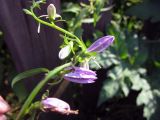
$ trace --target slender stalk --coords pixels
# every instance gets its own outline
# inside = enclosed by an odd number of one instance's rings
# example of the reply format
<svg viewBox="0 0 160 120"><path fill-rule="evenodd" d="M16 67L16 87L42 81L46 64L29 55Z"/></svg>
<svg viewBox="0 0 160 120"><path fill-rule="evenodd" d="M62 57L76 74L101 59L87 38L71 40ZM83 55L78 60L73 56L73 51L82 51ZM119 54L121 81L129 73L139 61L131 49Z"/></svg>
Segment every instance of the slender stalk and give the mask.
<svg viewBox="0 0 160 120"><path fill-rule="evenodd" d="M38 93L47 82L56 75L62 70L66 67L70 66L71 64L72 63L67 63L63 65L56 68L48 73L48 75L42 80L38 83L38 84L33 90L25 102L20 111L16 119L17 120L22 120L22 119L24 116L26 111L34 99Z"/></svg>
<svg viewBox="0 0 160 120"><path fill-rule="evenodd" d="M64 29L60 27L53 23L49 23L39 18L35 15L33 11L31 11L32 13L32 17L37 21L40 23L55 29L71 37L75 38L77 43L81 46L82 50L85 51L86 49L86 47L83 41L78 38L78 37Z"/></svg>

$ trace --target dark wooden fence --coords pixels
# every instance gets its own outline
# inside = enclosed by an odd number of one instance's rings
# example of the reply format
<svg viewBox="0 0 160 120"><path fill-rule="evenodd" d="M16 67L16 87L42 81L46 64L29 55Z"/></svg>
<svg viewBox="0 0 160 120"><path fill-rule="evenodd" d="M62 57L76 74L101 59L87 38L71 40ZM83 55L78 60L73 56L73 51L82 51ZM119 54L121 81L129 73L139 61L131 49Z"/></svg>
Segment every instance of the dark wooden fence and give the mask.
<svg viewBox="0 0 160 120"><path fill-rule="evenodd" d="M41 32L39 35L37 32L37 24L33 18L28 15L25 14L22 9L25 8L29 7L30 3L30 0L1 0L0 3L1 7L0 8L0 28L4 33L4 39L7 46L10 52L16 68L18 72L21 72L28 69L39 67L43 67L52 68L56 66L59 62L57 54L58 50L58 47L61 41L57 32L56 31L45 26L41 26ZM59 13L60 7L60 0L47 0L47 4L43 6L41 10L40 9L40 14L46 14L46 6L51 2L55 4ZM30 80L26 81L26 85L33 86L31 85L30 84Z"/></svg>

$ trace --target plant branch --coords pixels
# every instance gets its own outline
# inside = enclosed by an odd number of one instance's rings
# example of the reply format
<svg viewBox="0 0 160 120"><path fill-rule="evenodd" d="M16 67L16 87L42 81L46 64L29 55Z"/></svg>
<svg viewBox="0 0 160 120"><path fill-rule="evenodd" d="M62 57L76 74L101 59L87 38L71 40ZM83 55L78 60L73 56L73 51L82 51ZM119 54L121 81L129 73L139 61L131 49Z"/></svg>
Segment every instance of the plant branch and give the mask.
<svg viewBox="0 0 160 120"><path fill-rule="evenodd" d="M67 63L63 65L56 68L48 73L48 75L41 81L39 83L33 90L27 99L22 107L22 108L19 113L16 119L17 120L22 120L23 116L24 116L26 111L34 99L38 93L47 82L62 70L66 67L71 66L69 65L73 65L71 63Z"/></svg>
<svg viewBox="0 0 160 120"><path fill-rule="evenodd" d="M78 38L78 37L64 29L60 27L53 23L49 23L39 18L34 14L33 10L31 10L32 15L31 13L31 15L34 19L40 23L55 29L71 37L75 38L77 43L81 46L82 50L85 51L86 50L86 46L83 41Z"/></svg>

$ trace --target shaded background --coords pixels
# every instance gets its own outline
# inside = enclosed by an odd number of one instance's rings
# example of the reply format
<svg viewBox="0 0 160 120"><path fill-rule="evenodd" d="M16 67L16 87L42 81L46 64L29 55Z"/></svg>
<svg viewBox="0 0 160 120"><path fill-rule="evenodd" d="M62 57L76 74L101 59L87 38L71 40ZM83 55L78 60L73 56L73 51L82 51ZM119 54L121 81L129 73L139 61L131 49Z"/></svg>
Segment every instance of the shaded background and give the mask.
<svg viewBox="0 0 160 120"><path fill-rule="evenodd" d="M2 38L4 41L2 48L6 50L5 53L1 52L1 57L8 60L1 63L9 67L4 67L4 71L2 71L2 79L8 79L9 74L7 69L14 69L13 71L21 72L32 68L41 67L45 67L51 69L60 64L57 53L58 53L61 40L58 32L54 30L42 25L40 34L37 33L37 23L29 16L25 14L22 10L24 8L28 8L30 4L28 1L22 0L1 0L0 3L1 4L0 11L0 30L4 33ZM125 120L146 120L143 116L143 111L144 105L137 107L136 103L136 99L140 91L131 90L127 97L114 97L109 99L105 101L97 108L97 104L99 100L99 96L108 71L111 68L107 68L96 71L98 75L98 79L95 84L79 86L71 83L64 93L61 98L70 104L73 109L79 109L81 113L77 116L67 116L59 115L52 113L40 113L39 117L43 120L52 120L53 118L59 120L65 119L82 120ZM143 35L147 39L145 42L147 50L148 57L146 61L142 66L146 68L148 76L153 76L154 79L150 79L155 82L148 81L153 84L159 85L159 77L155 75L159 74L159 70L160 62L159 64L160 56L159 44L160 32L160 21L159 8L160 2L156 0L151 1L147 0L137 3L133 0L124 1L122 0L116 0L112 3L115 5L113 11L102 12L102 17L95 27L91 24L83 24L83 39L87 41L87 39L94 39L93 33L99 30L103 33L110 32L106 28L106 24L109 25L112 18L112 12L118 12L128 16L129 17L136 17L137 21L140 20L143 22L143 26L141 30L137 31L138 35ZM62 2L66 1L54 0L47 0L47 4L42 6L40 13L37 11L37 14L46 14L46 8L49 3L54 3L59 13L61 13ZM36 84L40 78L39 77L35 77L30 79L25 80L24 84L27 91L31 91ZM1 88L4 92L1 93L4 97L10 89L8 86L1 86ZM156 117L152 116L150 120L159 120L159 109L155 110ZM128 1L133 3L133 7L125 7ZM129 31L129 28L126 28L130 33L135 31ZM158 87L152 86L153 90ZM121 26L126 26L122 23L120 23ZM157 64L155 66L155 60ZM12 66L8 66L9 63ZM154 98L158 100L160 98ZM81 2L79 0L77 3ZM112 2L110 0L110 5ZM8 55L12 57L8 57ZM53 92L54 95L54 89Z"/></svg>

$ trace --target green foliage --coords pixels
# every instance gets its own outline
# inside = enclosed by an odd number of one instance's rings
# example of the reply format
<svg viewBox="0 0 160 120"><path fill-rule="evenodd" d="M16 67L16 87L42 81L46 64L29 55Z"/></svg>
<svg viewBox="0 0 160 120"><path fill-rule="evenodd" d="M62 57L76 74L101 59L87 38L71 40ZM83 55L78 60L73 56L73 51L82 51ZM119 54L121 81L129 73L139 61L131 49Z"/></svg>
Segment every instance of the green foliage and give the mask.
<svg viewBox="0 0 160 120"><path fill-rule="evenodd" d="M30 110L30 106L36 96L42 88L48 81L52 79L61 71L66 67L70 66L71 64L72 63L67 63L65 64L60 66L48 72L48 73L43 80L41 80L38 84L33 90L30 94L25 102L22 107L16 118L16 120L21 120L25 115L28 110L29 108ZM49 71L45 69L46 70L40 70L40 72L43 71ZM37 74L37 71L36 72Z"/></svg>
<svg viewBox="0 0 160 120"><path fill-rule="evenodd" d="M23 102L25 98L26 98L28 94L25 88L23 83L19 81L23 81L22 80L35 75L42 73L47 73L50 71L48 69L44 68L35 68L37 69L32 69L21 73L14 77L14 79L12 81L11 85L13 89L14 92L18 98L20 102Z"/></svg>
<svg viewBox="0 0 160 120"><path fill-rule="evenodd" d="M149 120L159 120L158 113L160 107L158 106L160 97L159 80L160 79L159 72L159 62L153 61L154 66L156 68L152 74L148 76L147 73L148 72L145 65L148 60L149 60L147 46L141 34L137 33L142 30L143 25L141 21L135 18L135 16L129 17L125 15L127 6L127 2L118 7L114 9L116 10L113 14L113 21L112 19L111 24L107 29L109 34L114 35L116 39L115 40L113 45L110 51L106 51L96 56L97 62L104 68L108 70L106 80L104 80L102 88L100 93L98 105L100 105L104 102L112 98L119 97L125 97L129 95L130 90L140 91L137 98L137 106L144 106L143 111L143 115ZM145 8L150 6L155 7L155 2L151 3L151 1L146 2L137 4L138 5L131 7L136 3L132 1L129 1L131 6L127 11L127 14L134 15L144 20L147 19L152 18L151 20L152 22L159 21L157 11L155 12L151 11L151 9L148 9L150 13L142 12L148 8ZM95 69L99 69L99 67L95 65L92 60L91 67Z"/></svg>
<svg viewBox="0 0 160 120"><path fill-rule="evenodd" d="M15 84L20 81L26 78L39 74L43 72L47 73L50 71L46 68L34 68L36 69L32 69L21 73L14 77L14 80L13 78L11 86L14 87Z"/></svg>
<svg viewBox="0 0 160 120"><path fill-rule="evenodd" d="M84 23L93 24L95 27L97 23L101 17L101 14L99 14L103 11L107 11L113 8L111 6L107 8L104 8L106 3L109 1L107 0L90 0L90 4L87 4L83 3L79 4L71 2L64 2L63 5L63 11L62 15L63 17L66 21L67 25L67 29L72 32L79 37L81 37L83 32L82 25Z"/></svg>
<svg viewBox="0 0 160 120"><path fill-rule="evenodd" d="M160 10L159 6L160 4L158 0L153 0L155 1L151 0L143 0L145 1L140 4L138 4L134 6L130 7L131 8L127 10L126 13L133 16L133 15L136 16L141 19L144 20L150 19L152 23L153 22L157 22L160 21L160 16L159 12Z"/></svg>
<svg viewBox="0 0 160 120"><path fill-rule="evenodd" d="M158 96L155 92L159 93L158 86L157 82L153 82L151 83L150 79L158 81L159 77L153 78L147 76L147 69L145 68L145 64L148 59L148 53L146 44L143 39L142 35L139 35L138 32L142 30L143 24L141 20L137 20L135 16L131 17L125 15L124 12L131 15L135 15L138 17L143 19L147 19L153 17L153 21L158 20L158 13L157 15L158 9L155 13L148 9L151 14L147 14L146 9L149 5L154 6L153 4L148 4L146 7L142 1L143 0L128 0L124 1L116 1L115 4L120 4L115 8L116 12L112 13L114 18L111 22L111 25L107 29L109 34L114 35L116 39L113 46L110 51L106 51L96 56L96 60L100 66L109 70L106 77L107 77L103 84L100 94L99 99L98 106L107 100L116 97L127 97L131 89L140 92L137 98L137 105L140 106L144 105L144 116L149 120L156 120L154 116L156 111L158 102L157 100ZM69 30L75 33L79 36L82 36L83 29L80 27L84 23L93 23L98 21L100 17L100 9L102 10L101 4L93 9L92 5L92 1L90 5L81 4L82 7L77 4L69 3L63 5L67 6L64 11L64 16L67 20L67 26ZM103 33L97 30L96 33L93 33L94 38L96 39L101 36L103 36ZM90 63L91 68L100 69L98 65L95 64L95 60L92 60ZM155 61L154 63L158 68L159 62ZM94 11L92 15L90 15L89 11L93 11ZM156 83L154 84L158 88L153 87L153 83ZM155 72L156 76L158 75L158 72ZM130 8L127 10L126 12L126 8ZM148 17L142 17L146 15Z"/></svg>
<svg viewBox="0 0 160 120"><path fill-rule="evenodd" d="M140 33L142 29L143 25L142 21L137 19L137 17L143 20L151 19L152 22L156 22L160 20L159 13L158 14L159 8L154 0L152 3L151 0L144 0L144 2L141 0L119 0L115 2L115 6L113 15L113 19L107 29L108 34L115 36L114 45L108 50L96 56L96 61L99 65L96 65L94 58L90 63L90 67L99 70L101 65L101 67L108 70L99 97L98 105L100 105L106 101L112 98L121 97L127 97L131 90L140 91L136 100L137 106L143 106L143 115L149 120L157 120L158 112L160 108L160 98L159 79L160 77L159 72L160 64L159 60L153 61L153 66L157 69L154 72L148 75L148 70L146 66L145 66L149 59L148 54L146 43L145 44L143 34ZM36 16L33 10L36 8L40 8L40 4L45 2L45 0L33 1L33 3L29 10L25 9L24 10L25 13L32 16L37 22L58 30L63 33L62 38L64 39L64 43L61 47L68 45L72 41L76 42L77 48L74 48L75 44L71 45L71 49L77 61L74 63L85 61L83 60L87 55L80 57L81 53L75 54L75 50L77 50L79 46L82 50L86 50L86 47L81 40L83 31L82 24L91 24L95 27L97 23L101 17L101 12L107 11L113 8L113 5L106 8L104 8L108 1L109 0L89 0L89 4L83 3L79 4L71 2L63 2L63 15L62 15L65 20L67 30L64 29L57 26L54 22L59 22L57 21L47 19L47 15L45 16L48 21L44 21L40 16ZM60 74L64 68L71 65L71 63L68 63L58 67L50 71L44 68L39 68L27 71L18 75L14 78L12 82L12 86L15 92L18 96L22 102L26 96L24 92L25 91L22 84L19 82L24 79L40 73L47 73L43 80L39 82L37 86L33 90L25 102L16 119L18 120L23 118L25 115L30 113L32 108L36 103L34 103L34 99L38 93L48 81L52 79L56 76ZM102 32L97 30L93 35L95 39L99 38L100 36L104 36ZM33 113L30 119L34 119L36 112ZM52 85L59 83L62 79L59 77L60 80L53 83ZM48 93L45 93L42 97L48 96ZM1 68L5 66L2 64L1 66L1 58L0 63ZM2 68L0 72L2 74L4 72ZM0 82L2 82L2 78L0 78ZM90 43L88 40L88 47ZM92 55L95 56L94 52ZM73 58L72 62L74 62ZM126 15L133 15L129 16Z"/></svg>

